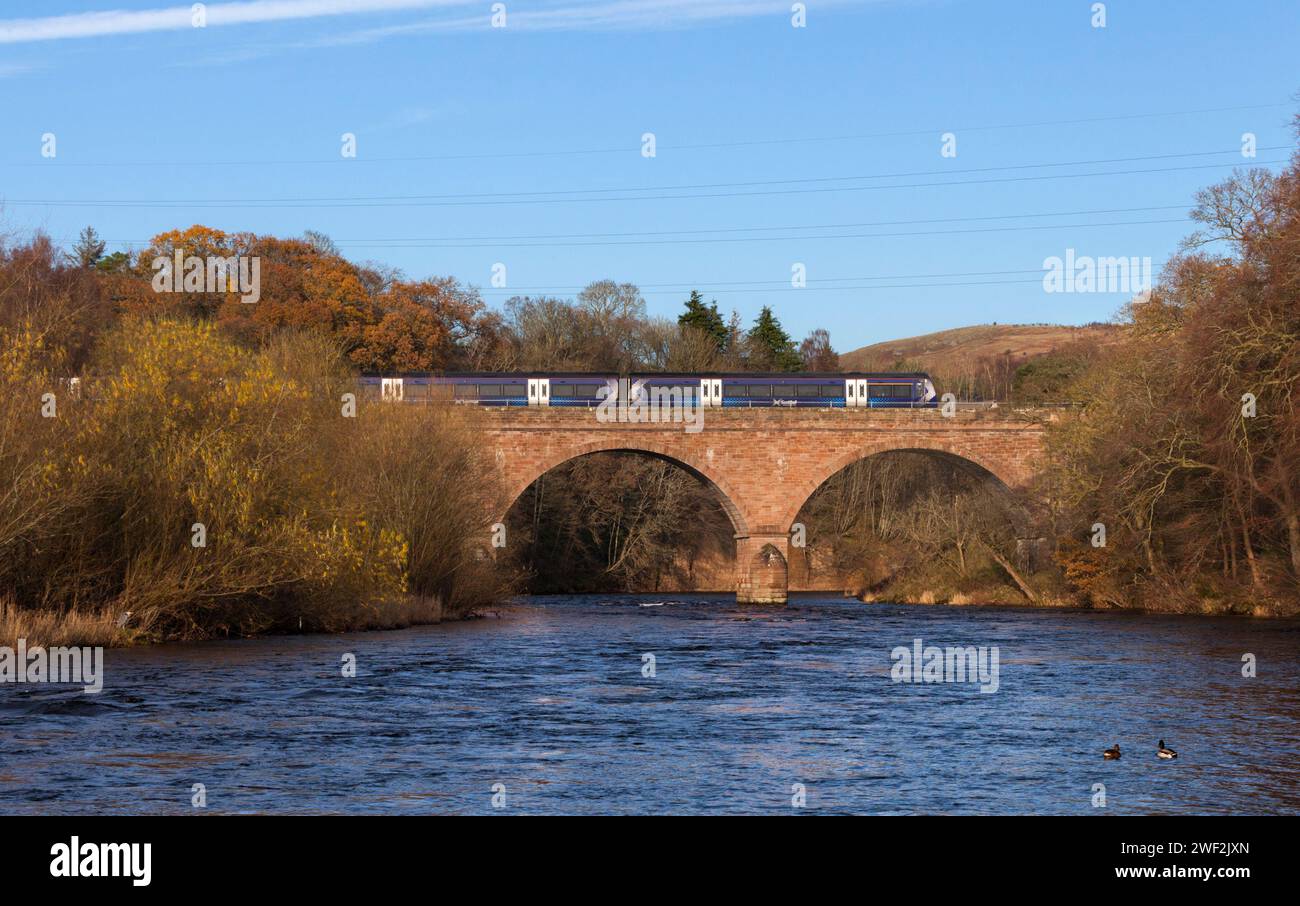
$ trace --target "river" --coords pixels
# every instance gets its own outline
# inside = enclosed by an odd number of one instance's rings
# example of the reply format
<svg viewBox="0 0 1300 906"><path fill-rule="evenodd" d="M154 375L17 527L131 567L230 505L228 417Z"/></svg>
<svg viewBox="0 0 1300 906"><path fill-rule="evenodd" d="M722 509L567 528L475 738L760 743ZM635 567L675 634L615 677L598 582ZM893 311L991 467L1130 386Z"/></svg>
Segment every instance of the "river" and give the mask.
<svg viewBox="0 0 1300 906"><path fill-rule="evenodd" d="M194 813L199 783L207 812L344 813L1300 813L1300 624L1258 620L973 607L867 605L830 596L800 596L778 609L739 608L725 595L523 598L480 620L392 632L274 638L108 651L103 693L88 696L65 686L0 685L0 813ZM980 682L893 682L891 650L922 645L997 648L997 691L982 693ZM1180 754L1173 762L1155 758L1159 738ZM1125 757L1103 762L1101 750L1118 741ZM1258 676L1242 677L1245 654L1254 655ZM356 656L356 676L343 676L346 654Z"/></svg>

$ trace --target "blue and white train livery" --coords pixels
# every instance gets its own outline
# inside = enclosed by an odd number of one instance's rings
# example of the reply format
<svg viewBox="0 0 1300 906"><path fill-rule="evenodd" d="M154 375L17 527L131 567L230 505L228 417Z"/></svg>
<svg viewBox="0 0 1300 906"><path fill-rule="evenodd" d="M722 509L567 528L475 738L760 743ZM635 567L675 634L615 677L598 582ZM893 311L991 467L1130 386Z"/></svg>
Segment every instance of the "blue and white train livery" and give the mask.
<svg viewBox="0 0 1300 906"><path fill-rule="evenodd" d="M660 395L695 401L706 407L930 408L937 406L937 393L927 373L741 373L719 374L644 373L625 376L606 373L529 373L490 373L367 375L360 379L363 395L413 402L443 401L482 406L595 407L626 385L633 399Z"/></svg>

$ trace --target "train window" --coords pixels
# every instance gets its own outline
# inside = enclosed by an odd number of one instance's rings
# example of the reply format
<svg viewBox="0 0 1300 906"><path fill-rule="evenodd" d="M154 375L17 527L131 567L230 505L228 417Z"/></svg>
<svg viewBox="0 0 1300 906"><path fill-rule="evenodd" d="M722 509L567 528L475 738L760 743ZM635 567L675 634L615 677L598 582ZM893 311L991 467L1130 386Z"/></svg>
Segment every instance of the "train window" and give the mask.
<svg viewBox="0 0 1300 906"><path fill-rule="evenodd" d="M580 384L575 386L576 396L587 398L596 398L599 390L602 385L596 384Z"/></svg>
<svg viewBox="0 0 1300 906"><path fill-rule="evenodd" d="M893 399L910 399L912 395L912 389L910 385L896 384L874 384L869 386L869 396L874 398Z"/></svg>
<svg viewBox="0 0 1300 906"><path fill-rule="evenodd" d="M500 396L507 397L524 398L527 393L527 385L524 383L511 383L496 386L496 390Z"/></svg>
<svg viewBox="0 0 1300 906"><path fill-rule="evenodd" d="M768 398L772 396L772 389L770 385L749 385L748 390L748 396L758 398Z"/></svg>
<svg viewBox="0 0 1300 906"><path fill-rule="evenodd" d="M724 384L723 393L724 397L748 397L749 386L739 384Z"/></svg>
<svg viewBox="0 0 1300 906"><path fill-rule="evenodd" d="M815 397L819 395L819 389L817 385L805 384L797 385L797 395L801 397Z"/></svg>
<svg viewBox="0 0 1300 906"><path fill-rule="evenodd" d="M773 390L773 396L779 398L791 397L795 395L793 385L774 385Z"/></svg>
<svg viewBox="0 0 1300 906"><path fill-rule="evenodd" d="M843 396L844 392L844 385L820 385L820 395L824 397L830 397L834 398Z"/></svg>
<svg viewBox="0 0 1300 906"><path fill-rule="evenodd" d="M429 386L423 383L421 384L407 384L404 389L404 398L409 399L425 400L429 398Z"/></svg>
<svg viewBox="0 0 1300 906"><path fill-rule="evenodd" d="M576 389L575 385L563 385L553 384L550 389L550 395L553 397L574 397Z"/></svg>

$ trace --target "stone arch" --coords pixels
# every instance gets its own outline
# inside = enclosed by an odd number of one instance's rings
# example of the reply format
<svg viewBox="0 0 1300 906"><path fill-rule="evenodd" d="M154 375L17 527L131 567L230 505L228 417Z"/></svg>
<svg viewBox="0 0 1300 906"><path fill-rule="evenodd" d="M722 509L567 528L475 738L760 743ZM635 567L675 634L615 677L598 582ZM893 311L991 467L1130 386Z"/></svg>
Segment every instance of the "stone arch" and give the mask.
<svg viewBox="0 0 1300 906"><path fill-rule="evenodd" d="M642 454L663 460L687 471L713 490L731 521L737 537L749 536L750 524L742 509L736 502L740 498L725 478L690 455L650 440L638 440L635 444L613 441L595 441L575 445L545 455L538 461L530 464L521 476L508 473L505 477L507 487L506 502L501 512L502 520L521 495L535 482L551 470L573 459L596 453L608 452Z"/></svg>
<svg viewBox="0 0 1300 906"><path fill-rule="evenodd" d="M941 441L920 438L903 441L892 439L869 444L829 460L795 485L795 492L781 524L788 532L806 503L819 488L834 475L856 462L884 453L895 452L922 452L938 454L958 467L990 477L1011 494L1020 485L1018 478L1007 465L989 457L982 457L961 446Z"/></svg>

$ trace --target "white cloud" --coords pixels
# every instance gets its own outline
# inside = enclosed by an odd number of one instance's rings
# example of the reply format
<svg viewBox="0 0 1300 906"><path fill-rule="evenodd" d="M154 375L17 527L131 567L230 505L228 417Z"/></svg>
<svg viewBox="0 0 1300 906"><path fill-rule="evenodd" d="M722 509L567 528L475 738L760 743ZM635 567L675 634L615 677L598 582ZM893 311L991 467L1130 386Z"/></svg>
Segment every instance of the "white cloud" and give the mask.
<svg viewBox="0 0 1300 906"><path fill-rule="evenodd" d="M536 31L623 30L682 27L759 16L790 17L792 0L601 0L589 3L572 0L568 3L534 4L507 3L507 29ZM323 46L364 43L402 35L455 32L488 29L489 17L484 14L458 18L430 19L354 31L347 34L322 38L304 46ZM864 5L885 0L815 0L814 11L846 6Z"/></svg>
<svg viewBox="0 0 1300 906"><path fill-rule="evenodd" d="M0 44L10 44L142 33L193 28L191 3L183 6L135 11L124 10L70 14L39 18L0 20ZM206 5L206 27L213 27L448 6L467 6L470 0L250 0L236 3L211 3Z"/></svg>
<svg viewBox="0 0 1300 906"><path fill-rule="evenodd" d="M544 30L629 29L678 27L765 15L790 16L791 0L598 0L588 3L572 0L565 2L541 3L506 2L509 29ZM429 19L354 31L310 41L309 46L363 43L406 34L453 32L490 28L490 3L485 0L249 0L235 3L211 3L206 6L206 27L216 27L350 15L437 8L462 8L458 18ZM0 20L0 45L118 35L192 28L190 5L149 10L78 13L40 18ZM837 6L861 5L882 0L815 0L812 12ZM475 8L474 15L464 15L465 8Z"/></svg>
<svg viewBox="0 0 1300 906"><path fill-rule="evenodd" d="M523 24L527 27L557 29L610 27L615 28L664 27L761 15L789 15L792 3L782 0L618 0L588 6L579 4L541 10L520 10L512 24ZM835 0L818 0L814 5L831 5Z"/></svg>

